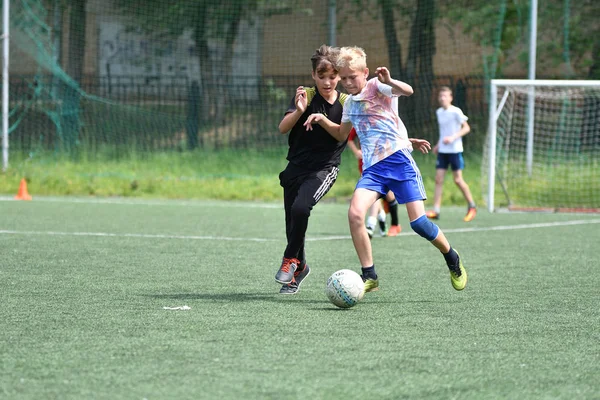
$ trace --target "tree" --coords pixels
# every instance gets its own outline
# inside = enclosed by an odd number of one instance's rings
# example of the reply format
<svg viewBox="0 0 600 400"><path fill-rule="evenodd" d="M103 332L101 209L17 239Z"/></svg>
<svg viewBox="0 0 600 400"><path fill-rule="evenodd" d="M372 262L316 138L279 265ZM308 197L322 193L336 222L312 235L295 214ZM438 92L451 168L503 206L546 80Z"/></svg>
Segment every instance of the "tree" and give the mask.
<svg viewBox="0 0 600 400"><path fill-rule="evenodd" d="M132 0L116 0L115 4L125 17L129 19L131 25L140 28L153 38L167 37L180 37L186 30L190 30L195 44L195 54L198 58L200 67L199 83L206 99L217 99L213 75L213 63L209 46L209 39L218 39L223 43L224 55L223 59L224 65L219 70L226 72L218 77L225 79L225 85L230 78L231 62L233 55L233 45L241 20L248 15L258 7L259 0L244 1L240 0L223 1L215 0L179 0L166 2L162 0L147 0L143 2ZM209 101L203 101L200 115L201 121L208 121L211 113Z"/></svg>
<svg viewBox="0 0 600 400"><path fill-rule="evenodd" d="M77 82L81 84L83 76L83 72L86 40L86 6L87 0L69 0L67 4L69 8L69 28L68 55L66 67L66 72Z"/></svg>
<svg viewBox="0 0 600 400"><path fill-rule="evenodd" d="M393 77L406 81L415 87L415 93L410 100L401 99L399 103L399 111L404 121L414 126L421 126L430 124L432 110L430 104L431 91L434 85L433 57L435 53L435 0L353 0L349 11L360 16L366 13L375 19L383 19L384 36L387 47L390 71ZM396 27L398 22L411 24L407 56L404 64L402 48ZM370 12L374 9L379 11L375 13Z"/></svg>
<svg viewBox="0 0 600 400"><path fill-rule="evenodd" d="M87 0L69 0L64 3L69 7L69 27L68 50L66 62L66 72L77 84L81 86L83 77L86 37L86 6ZM62 123L63 145L68 152L72 152L76 147L78 142L79 132L81 127L80 120L80 96L79 87L73 87L71 84L65 83L61 95L63 103L62 106ZM59 7L61 5L57 4L55 6Z"/></svg>
<svg viewBox="0 0 600 400"><path fill-rule="evenodd" d="M162 0L146 0L142 2L135 0L114 0L117 7L130 20L132 25L140 27L147 33L154 36L178 37L187 30L191 31L195 46L195 56L199 59L200 71L199 83L204 101L200 102L200 121L202 125L220 120L224 109L225 99L232 77L232 67L235 41L238 35L240 24L244 21L252 22L256 16L290 12L299 7L293 0L278 1L274 0L175 0L166 2ZM210 45L215 43L222 52L218 66L213 58ZM213 71L218 71L218 76L213 76Z"/></svg>
<svg viewBox="0 0 600 400"><path fill-rule="evenodd" d="M600 26L597 22L597 16L600 12L600 2L593 0L574 1L570 0L555 0L546 2L538 8L537 63L537 76L566 78L571 77L585 78L591 76L595 65L600 65L599 52L594 50L600 34ZM502 76L504 67L517 63L526 68L528 60L530 1L504 0L497 2L490 2L486 0L439 0L441 11L452 21L457 24L476 41L489 50L489 54L484 60L483 71L488 78L492 78ZM558 74L553 72L561 63L564 69ZM549 65L552 69L544 68Z"/></svg>
<svg viewBox="0 0 600 400"><path fill-rule="evenodd" d="M436 51L435 42L435 5L434 0L418 0L417 3L416 13L411 28L409 44L409 51L406 64L406 75L409 80L417 82L419 95L415 96L415 101L410 103L414 107L410 110L413 115L413 121L420 126L429 124L432 119L432 108L430 104L431 93L434 89L434 81L435 77L433 67L433 57Z"/></svg>

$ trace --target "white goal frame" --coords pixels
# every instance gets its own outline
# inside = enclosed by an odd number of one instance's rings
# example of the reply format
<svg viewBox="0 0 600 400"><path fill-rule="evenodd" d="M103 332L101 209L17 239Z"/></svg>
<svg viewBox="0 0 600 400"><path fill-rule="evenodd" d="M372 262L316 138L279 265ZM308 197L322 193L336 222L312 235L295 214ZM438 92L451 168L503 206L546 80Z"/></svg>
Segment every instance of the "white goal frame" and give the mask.
<svg viewBox="0 0 600 400"><path fill-rule="evenodd" d="M497 121L504 106L510 92L507 89L504 93L502 98L498 104L498 87L518 86L523 87L528 87L529 91L528 95L531 100L528 104L533 104L536 87L595 87L600 88L600 80L522 80L500 79L491 79L490 84L489 119L488 124L488 150L489 154L487 206L490 213L494 211L494 199L496 175L496 151L497 129ZM530 175L533 161L534 135L534 109L530 106L528 113L527 151L526 155L527 169Z"/></svg>

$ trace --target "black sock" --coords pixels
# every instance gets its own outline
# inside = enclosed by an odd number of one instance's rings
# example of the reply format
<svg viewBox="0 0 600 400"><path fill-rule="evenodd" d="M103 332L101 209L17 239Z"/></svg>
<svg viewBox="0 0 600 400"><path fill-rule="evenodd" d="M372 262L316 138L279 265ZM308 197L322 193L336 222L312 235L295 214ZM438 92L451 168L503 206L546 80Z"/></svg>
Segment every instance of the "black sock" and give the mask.
<svg viewBox="0 0 600 400"><path fill-rule="evenodd" d="M448 253L442 253L445 259L448 266L451 267L455 266L458 264L459 258L457 253L451 246L450 249Z"/></svg>
<svg viewBox="0 0 600 400"><path fill-rule="evenodd" d="M398 203L396 199L395 198L392 202L388 202L391 218L391 225L399 225L398 214Z"/></svg>
<svg viewBox="0 0 600 400"><path fill-rule="evenodd" d="M372 267L362 267L362 272L363 278L367 279L365 278L377 279L377 274L376 274L374 265L370 266Z"/></svg>

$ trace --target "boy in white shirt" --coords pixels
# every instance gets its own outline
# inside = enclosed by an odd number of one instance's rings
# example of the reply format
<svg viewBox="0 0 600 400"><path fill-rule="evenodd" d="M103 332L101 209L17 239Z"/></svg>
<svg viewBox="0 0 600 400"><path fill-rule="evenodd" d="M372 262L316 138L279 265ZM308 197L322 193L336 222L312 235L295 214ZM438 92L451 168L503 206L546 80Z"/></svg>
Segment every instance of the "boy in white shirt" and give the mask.
<svg viewBox="0 0 600 400"><path fill-rule="evenodd" d="M440 214L443 186L446 172L449 166L451 167L455 184L459 187L468 204L468 211L463 221L469 222L475 218L476 214L476 207L468 185L464 180L462 174L464 167L463 148L462 137L470 132L470 125L467 123L468 117L464 115L461 109L451 104L453 99L452 94L452 90L448 87L444 86L439 89L438 100L441 107L437 109L436 114L439 127L439 142L433 147L433 152L437 154L435 184L434 205L433 210L427 212L427 217L431 219L439 219Z"/></svg>

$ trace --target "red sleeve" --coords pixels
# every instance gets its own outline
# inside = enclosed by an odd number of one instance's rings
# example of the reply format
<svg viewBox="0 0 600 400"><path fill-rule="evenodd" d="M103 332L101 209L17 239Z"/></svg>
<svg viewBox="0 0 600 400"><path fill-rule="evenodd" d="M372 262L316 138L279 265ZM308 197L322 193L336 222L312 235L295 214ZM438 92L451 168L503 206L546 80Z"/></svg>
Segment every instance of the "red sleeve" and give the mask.
<svg viewBox="0 0 600 400"><path fill-rule="evenodd" d="M348 141L351 141L355 139L357 135L356 131L353 127L350 132L348 137Z"/></svg>

